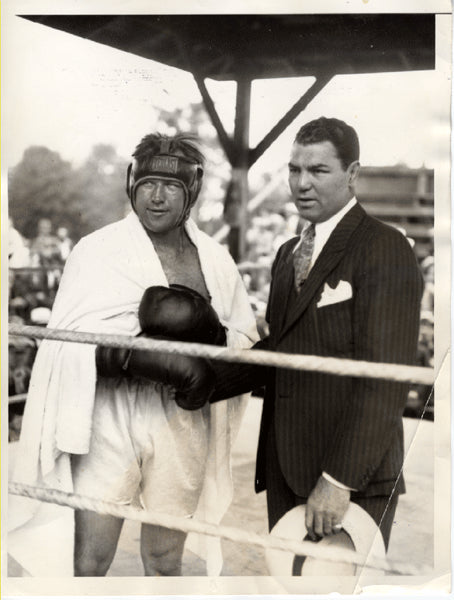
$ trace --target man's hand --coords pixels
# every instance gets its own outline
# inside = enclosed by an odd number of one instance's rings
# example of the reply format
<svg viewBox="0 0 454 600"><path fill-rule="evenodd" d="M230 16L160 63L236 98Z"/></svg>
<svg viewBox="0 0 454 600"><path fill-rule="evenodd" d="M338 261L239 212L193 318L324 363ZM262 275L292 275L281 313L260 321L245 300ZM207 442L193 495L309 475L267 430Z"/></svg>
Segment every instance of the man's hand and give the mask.
<svg viewBox="0 0 454 600"><path fill-rule="evenodd" d="M309 535L313 540L336 532L335 526L340 525L349 505L350 499L350 491L337 487L322 476L321 475L316 485L309 496L306 508L306 527Z"/></svg>

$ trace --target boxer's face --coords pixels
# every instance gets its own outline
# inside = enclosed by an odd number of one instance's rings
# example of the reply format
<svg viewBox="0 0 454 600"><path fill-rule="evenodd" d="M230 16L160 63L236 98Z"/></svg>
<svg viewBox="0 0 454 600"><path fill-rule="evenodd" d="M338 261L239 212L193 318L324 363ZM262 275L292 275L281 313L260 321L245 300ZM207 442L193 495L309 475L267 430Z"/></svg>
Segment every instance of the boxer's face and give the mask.
<svg viewBox="0 0 454 600"><path fill-rule="evenodd" d="M295 143L292 148L289 164L289 183L293 199L300 216L309 221L315 223L324 222L344 207L352 196L351 186L356 178L359 168L359 162L354 162L345 170L337 154L335 146L329 141L304 145Z"/></svg>
<svg viewBox="0 0 454 600"><path fill-rule="evenodd" d="M134 203L136 212L143 226L149 231L153 233L165 233L176 228L184 207L185 195L184 189L178 182L161 179L155 179L146 181L137 188Z"/></svg>

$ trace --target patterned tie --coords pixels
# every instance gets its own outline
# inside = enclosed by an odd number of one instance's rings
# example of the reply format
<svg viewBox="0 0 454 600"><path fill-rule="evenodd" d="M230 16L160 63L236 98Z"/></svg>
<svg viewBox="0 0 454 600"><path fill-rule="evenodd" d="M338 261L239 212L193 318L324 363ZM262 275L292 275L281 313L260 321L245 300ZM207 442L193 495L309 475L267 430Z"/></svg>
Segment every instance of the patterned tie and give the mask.
<svg viewBox="0 0 454 600"><path fill-rule="evenodd" d="M293 256L294 270L294 279L296 291L299 292L308 274L314 247L315 233L315 224L311 223L304 231L301 237L301 242L295 251Z"/></svg>

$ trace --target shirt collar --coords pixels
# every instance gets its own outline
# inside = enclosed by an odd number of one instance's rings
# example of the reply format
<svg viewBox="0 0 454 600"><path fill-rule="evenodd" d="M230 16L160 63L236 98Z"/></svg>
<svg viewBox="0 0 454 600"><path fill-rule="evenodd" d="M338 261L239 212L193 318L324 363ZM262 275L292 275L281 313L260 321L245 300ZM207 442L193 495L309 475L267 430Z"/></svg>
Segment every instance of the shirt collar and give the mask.
<svg viewBox="0 0 454 600"><path fill-rule="evenodd" d="M348 203L339 211L327 220L321 223L315 223L315 235L316 243L323 245L337 225L351 208L357 204L357 200L356 197L352 197ZM294 248L293 253L300 246L302 237L305 233L306 229L312 224L307 221L304 225L300 235L300 239Z"/></svg>
<svg viewBox="0 0 454 600"><path fill-rule="evenodd" d="M316 236L322 234L327 237L328 237L345 215L357 202L356 197L352 197L348 203L339 211L327 220L323 222L315 224L315 230Z"/></svg>

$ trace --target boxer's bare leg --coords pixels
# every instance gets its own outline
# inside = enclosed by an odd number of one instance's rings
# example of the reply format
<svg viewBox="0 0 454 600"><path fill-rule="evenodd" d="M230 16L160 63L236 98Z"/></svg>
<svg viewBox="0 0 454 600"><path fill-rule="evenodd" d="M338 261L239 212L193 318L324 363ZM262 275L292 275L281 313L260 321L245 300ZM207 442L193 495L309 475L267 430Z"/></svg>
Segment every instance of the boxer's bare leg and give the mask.
<svg viewBox="0 0 454 600"><path fill-rule="evenodd" d="M181 575L181 567L184 545L187 534L183 532L172 530L162 527L145 524L143 524L141 530L141 554L144 567L145 575L150 576L177 576Z"/></svg>
<svg viewBox="0 0 454 600"><path fill-rule="evenodd" d="M104 576L107 572L111 564L114 557L123 522L123 520L109 515L101 515L91 511L75 511L75 536L74 559L74 576Z"/></svg>

